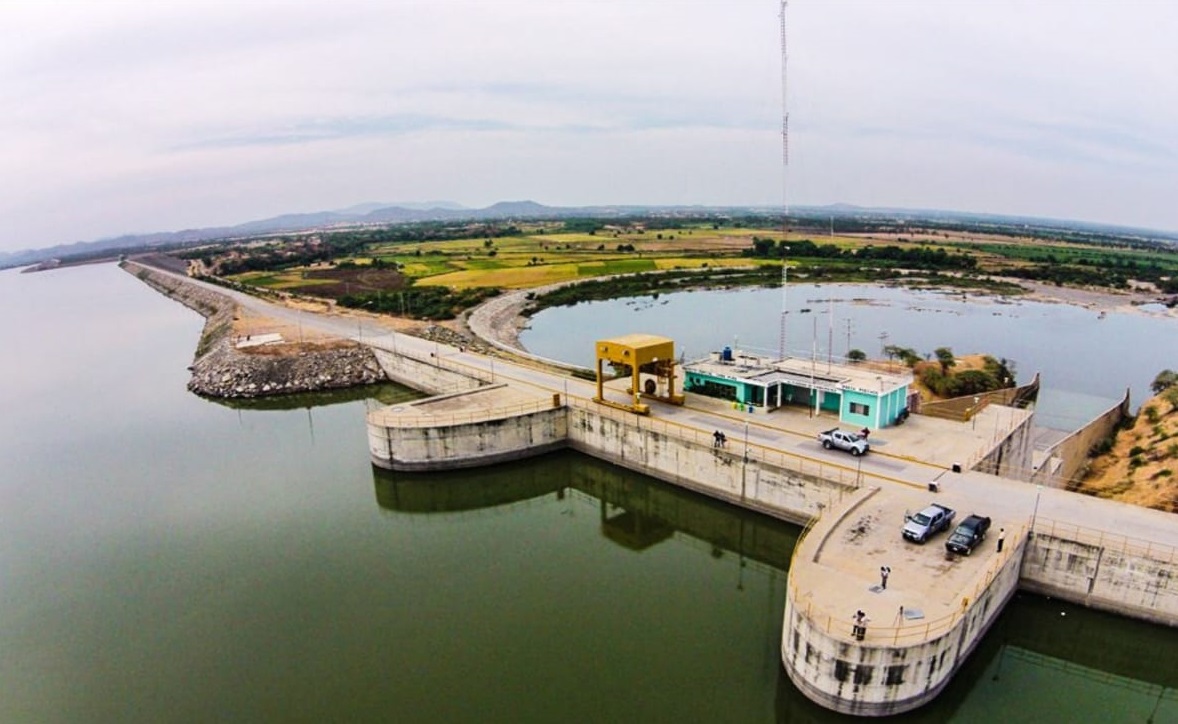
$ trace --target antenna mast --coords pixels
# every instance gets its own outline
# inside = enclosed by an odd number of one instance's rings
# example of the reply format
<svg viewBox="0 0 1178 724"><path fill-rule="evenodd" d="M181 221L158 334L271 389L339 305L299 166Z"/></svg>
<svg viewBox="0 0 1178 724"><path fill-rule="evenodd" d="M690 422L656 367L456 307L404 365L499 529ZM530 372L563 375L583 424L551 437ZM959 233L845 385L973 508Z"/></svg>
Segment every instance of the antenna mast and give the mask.
<svg viewBox="0 0 1178 724"><path fill-rule="evenodd" d="M788 159L789 153L788 128L787 63L786 9L788 0L780 0L780 25L781 74L782 92L782 194L783 210L782 269L782 306L780 322L779 357L784 360L786 356L787 346L787 263L786 256L789 228L788 215L789 211L788 192Z"/></svg>

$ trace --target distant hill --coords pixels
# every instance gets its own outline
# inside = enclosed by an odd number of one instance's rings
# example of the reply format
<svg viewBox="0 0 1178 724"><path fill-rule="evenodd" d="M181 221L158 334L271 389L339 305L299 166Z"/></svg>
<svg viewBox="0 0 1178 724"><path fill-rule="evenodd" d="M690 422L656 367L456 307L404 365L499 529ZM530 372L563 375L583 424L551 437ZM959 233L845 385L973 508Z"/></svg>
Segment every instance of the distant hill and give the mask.
<svg viewBox="0 0 1178 724"><path fill-rule="evenodd" d="M780 209L772 207L683 205L679 206L637 205L566 207L548 206L529 200L500 202L482 209L471 209L450 201L434 201L391 204L368 202L333 211L287 214L230 226L130 235L17 252L0 252L0 268L35 264L46 260L133 253L160 246L177 246L219 239L359 226L434 221L592 217L609 218L644 215L681 216L760 214L770 216L780 216ZM825 206L790 208L791 217L824 221L828 216L869 221L875 219L991 224L1007 227L1022 225L1038 228L1078 230L1178 242L1178 234L1138 228L1037 218L946 211L864 207L839 203Z"/></svg>

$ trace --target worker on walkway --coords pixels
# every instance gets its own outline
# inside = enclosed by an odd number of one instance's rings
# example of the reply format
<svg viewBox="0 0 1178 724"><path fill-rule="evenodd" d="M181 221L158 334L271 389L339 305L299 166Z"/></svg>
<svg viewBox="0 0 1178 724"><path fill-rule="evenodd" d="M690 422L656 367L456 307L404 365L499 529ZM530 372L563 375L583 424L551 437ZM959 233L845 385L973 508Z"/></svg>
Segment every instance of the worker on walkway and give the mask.
<svg viewBox="0 0 1178 724"><path fill-rule="evenodd" d="M866 624L869 620L866 616L865 612L861 610L857 610L856 614L853 617L853 635L856 640L860 641L864 640L866 631Z"/></svg>
<svg viewBox="0 0 1178 724"><path fill-rule="evenodd" d="M998 537L997 542L997 552L1002 552L1004 544L1005 534L1004 528L1000 528Z"/></svg>

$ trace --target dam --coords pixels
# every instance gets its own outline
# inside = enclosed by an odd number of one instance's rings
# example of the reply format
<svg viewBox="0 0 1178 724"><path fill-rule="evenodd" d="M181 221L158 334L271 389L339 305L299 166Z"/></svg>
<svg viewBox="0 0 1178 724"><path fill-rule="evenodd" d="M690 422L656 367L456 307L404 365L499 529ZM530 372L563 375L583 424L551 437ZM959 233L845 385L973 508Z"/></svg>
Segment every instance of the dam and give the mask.
<svg viewBox="0 0 1178 724"><path fill-rule="evenodd" d="M873 430L871 455L860 458L824 449L814 440L817 432L839 424L833 413L791 407L768 414L761 409L688 393L685 406L648 400L649 415L624 410L634 394L629 378L606 384L610 405L595 401L593 383L398 335L366 338L389 377L435 396L368 412L369 451L375 466L391 470L424 471L475 467L568 448L744 508L806 527L790 565L780 654L786 674L808 698L833 711L864 716L885 716L915 709L937 697L978 644L1016 591L1023 589L1165 625L1178 625L1178 532L1170 514L1074 494L1050 486L1047 462L1036 459L1030 441L1033 411L994 403L971 411L969 424L915 414L903 425ZM948 556L937 537L922 547L900 539L905 516L932 502L993 518L993 532L971 557ZM857 635L854 613L863 610L868 621L864 635ZM1038 484L1014 477L1035 468ZM880 568L891 570L886 586L881 586ZM997 550L998 529L1004 530L1002 551ZM727 444L716 445L716 432L723 432Z"/></svg>
<svg viewBox="0 0 1178 724"><path fill-rule="evenodd" d="M1051 486L1053 472L1065 464L1036 456L1030 443L1032 412L995 401L970 410L968 423L915 414L903 424L873 429L871 454L858 458L819 446L815 434L839 423L830 411L791 407L774 411L688 393L683 405L647 399L648 415L625 410L634 398L630 379L610 381L601 393L614 405L595 402L595 384L546 367L503 360L409 335L360 333L358 340L371 349L385 376L432 396L368 411L367 432L370 457L375 467L420 475L529 457L551 450L570 449L752 511L805 526L789 567L780 650L784 673L805 696L832 711L877 717L915 709L935 698L963 666L1017 589L1174 627L1178 620L1178 594L1174 582L1178 534L1170 514L1069 493ZM906 542L898 534L907 514L932 502L989 517L1007 534L1001 551L994 533L971 556L947 558L937 538L922 547ZM636 541L659 532L635 519L611 519L603 514L603 528L620 539ZM1067 444L1086 451L1083 432ZM865 626L852 619L858 610L865 612ZM781 553L766 549L765 560L778 559ZM882 567L891 571L885 586L879 575Z"/></svg>

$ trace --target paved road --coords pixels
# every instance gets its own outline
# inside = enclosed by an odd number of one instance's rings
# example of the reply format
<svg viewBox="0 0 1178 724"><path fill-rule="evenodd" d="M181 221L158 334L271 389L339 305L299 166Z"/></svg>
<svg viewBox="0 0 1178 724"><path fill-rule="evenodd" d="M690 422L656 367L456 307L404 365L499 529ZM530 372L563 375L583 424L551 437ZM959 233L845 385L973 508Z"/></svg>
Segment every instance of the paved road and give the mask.
<svg viewBox="0 0 1178 724"><path fill-rule="evenodd" d="M975 472L951 473L937 457L938 424L961 425L913 417L909 425L925 425L928 433L917 439L932 440L925 451L904 447L899 438L909 431L893 431L895 454L886 442L887 430L873 435L874 451L864 458L853 458L839 451L825 451L813 441L817 430L836 424L832 417L811 418L804 413L784 411L770 415L743 416L720 402L704 399L684 407L653 403L651 420L669 422L707 436L720 429L728 436L730 448L744 443L823 464L856 480L861 473L866 484L895 490L909 498L936 479L942 487L935 499L959 509L961 516L974 511L995 518L994 527L1015 527L1035 518L1107 532L1178 549L1178 519L1174 515ZM392 333L361 317L302 311L176 274L182 280L227 296L252 312L386 349L399 349L423 358L435 353L444 361L459 363L496 379L529 388L546 395L556 392L588 399L596 394L596 384L561 374L488 357L409 335ZM624 392L614 389L606 395L624 402ZM986 429L988 422L982 421L976 427ZM931 500L932 492L920 497Z"/></svg>

